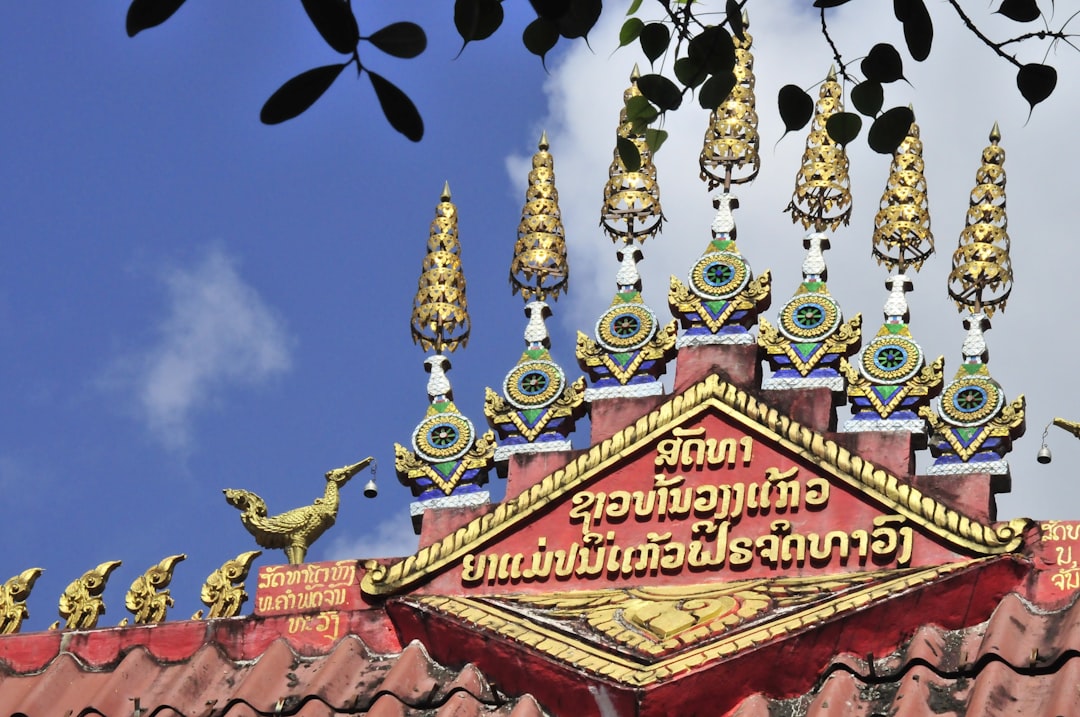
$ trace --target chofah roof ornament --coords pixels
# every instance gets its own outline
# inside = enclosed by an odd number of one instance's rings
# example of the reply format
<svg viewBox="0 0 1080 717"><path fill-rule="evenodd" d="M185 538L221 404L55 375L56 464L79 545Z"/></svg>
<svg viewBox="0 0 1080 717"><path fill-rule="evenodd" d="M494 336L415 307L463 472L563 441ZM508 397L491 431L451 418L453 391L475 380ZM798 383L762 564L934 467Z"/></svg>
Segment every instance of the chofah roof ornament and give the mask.
<svg viewBox="0 0 1080 717"><path fill-rule="evenodd" d="M466 345L470 326L465 295L465 280L461 268L456 209L447 183L444 188L430 230L427 253L424 259L410 325L414 341L436 353L425 360L425 370L430 374L427 387L430 404L425 417L413 432L411 450L395 443L395 467L398 478L418 499L409 506L414 528L419 534L423 514L427 509L487 504L490 499L488 492L479 490L486 483L494 452L494 435L491 431L479 436L471 421L460 413L454 404L451 385L447 373L452 365L442 351L450 352Z"/></svg>
<svg viewBox="0 0 1080 717"><path fill-rule="evenodd" d="M1001 386L990 375L987 364L990 357L983 333L990 328L989 317L995 309L1003 310L1012 288L1013 275L1009 255L1005 193L1004 151L999 145L1001 132L995 124L985 148L972 192L965 226L953 257L947 288L960 312L968 311L963 321L967 332L962 348L963 361L955 377L944 389L934 409L926 408L919 412L929 423L933 432L930 448L936 459L927 472L932 475L957 475L983 473L994 475L1009 475L1009 467L1004 455L1011 450L1013 440L1023 435L1025 428L1025 401L1022 395L1008 404Z"/></svg>
<svg viewBox="0 0 1080 717"><path fill-rule="evenodd" d="M849 225L852 200L850 189L849 164L845 149L830 138L826 129L827 120L835 113L842 111L842 89L836 79L835 70L831 68L827 79L821 85L810 132L808 136L792 199L785 210L791 213L792 221L816 232L823 232L827 229L835 230L842 224Z"/></svg>
<svg viewBox="0 0 1080 717"><path fill-rule="evenodd" d="M844 424L844 431L905 431L925 436L926 426L918 411L940 392L943 384L943 356L927 366L922 348L913 340L908 326L909 314L906 292L912 290L912 283L905 271L909 267L917 272L934 250L930 224L919 128L913 121L907 136L894 152L889 176L875 220L872 249L874 257L894 273L886 282L889 295L884 306L884 323L853 365L844 360L840 368L847 381L847 391L853 417Z"/></svg>
<svg viewBox="0 0 1080 717"><path fill-rule="evenodd" d="M760 169L759 139L755 106L752 37L744 31L744 40L734 39L736 49L735 86L728 98L712 112L699 161L701 177L712 191L720 186L721 192L712 199L717 212L711 228L711 238L703 254L691 268L686 285L673 275L670 280L668 300L670 309L685 331L677 340L677 347L723 344L752 344L756 341L750 330L756 322L758 313L768 308L771 297L769 271L755 278L748 262L742 257L736 244L736 227L733 210L738 207L738 198L729 192L731 185L751 181Z"/></svg>
<svg viewBox="0 0 1080 717"><path fill-rule="evenodd" d="M534 453L571 449L569 435L586 410L584 376L569 384L564 371L549 354L550 342L545 320L551 311L546 299L556 300L568 287L568 269L565 238L555 185L554 165L545 132L534 155L510 271L510 281L514 293L520 292L526 302L525 311L528 321L525 331L526 348L518 362L504 379L502 395L489 388L485 392L485 414L489 424L499 435L500 443L494 454L496 465L504 474L509 456L519 453Z"/></svg>

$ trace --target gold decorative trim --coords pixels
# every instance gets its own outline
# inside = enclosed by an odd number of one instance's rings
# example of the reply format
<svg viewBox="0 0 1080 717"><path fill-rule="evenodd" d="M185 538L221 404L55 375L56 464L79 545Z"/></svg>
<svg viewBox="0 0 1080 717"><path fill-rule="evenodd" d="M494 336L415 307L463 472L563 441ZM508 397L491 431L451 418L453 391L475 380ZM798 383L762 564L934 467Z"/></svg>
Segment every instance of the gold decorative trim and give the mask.
<svg viewBox="0 0 1080 717"><path fill-rule="evenodd" d="M711 409L718 410L734 422L821 468L828 475L878 501L889 511L899 513L956 547L982 556L1011 552L1020 547L1028 519L1018 519L986 526L948 507L809 428L798 423L744 391L711 375L590 449L510 501L499 504L491 513L481 516L441 540L396 563L386 566L370 562L361 587L367 595L387 595L399 592L497 538L511 528L529 520L553 502L582 487L620 461L643 450L678 423L688 421Z"/></svg>

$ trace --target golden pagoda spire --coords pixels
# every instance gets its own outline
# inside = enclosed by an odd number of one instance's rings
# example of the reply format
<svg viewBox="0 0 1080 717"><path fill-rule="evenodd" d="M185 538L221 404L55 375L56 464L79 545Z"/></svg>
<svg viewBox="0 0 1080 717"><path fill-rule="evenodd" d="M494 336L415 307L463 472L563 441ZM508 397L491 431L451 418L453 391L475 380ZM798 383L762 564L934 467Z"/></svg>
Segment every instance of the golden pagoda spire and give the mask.
<svg viewBox="0 0 1080 717"><path fill-rule="evenodd" d="M465 346L469 337L470 325L465 291L466 287L460 259L461 248L458 239L457 209L451 201L450 187L447 181L442 192L430 230L427 251L423 264L417 292L414 300L410 327L414 343L420 343L425 351L432 349L438 354Z"/></svg>
<svg viewBox="0 0 1080 717"><path fill-rule="evenodd" d="M790 211L794 222L821 233L827 228L834 230L842 223L846 226L850 220L852 202L848 172L849 164L845 149L830 138L826 129L827 120L834 114L842 110L842 89L836 79L835 69L831 69L827 78L821 86L814 116L792 198L785 211Z"/></svg>
<svg viewBox="0 0 1080 717"><path fill-rule="evenodd" d="M917 272L934 251L927 197L927 187L924 173L923 148L918 124L913 122L907 135L894 152L889 176L875 220L872 253L879 263L903 274L909 266Z"/></svg>
<svg viewBox="0 0 1080 717"><path fill-rule="evenodd" d="M628 120L628 104L634 98L643 96L637 86L639 71L636 65L630 77L631 85L623 94L624 104L620 114L620 123L617 133L618 139L631 141L640 155L640 168L635 171L629 171L623 161L617 144L609 171L609 178L605 186L601 222L602 229L615 241L620 239L628 245L636 240L643 242L660 231L664 219L661 206L655 166L644 134L635 134L632 122Z"/></svg>
<svg viewBox="0 0 1080 717"><path fill-rule="evenodd" d="M545 131L538 142L538 150L533 156L528 186L510 269L510 282L514 294L520 291L525 301L555 299L567 289L568 275L565 234L558 201L553 161Z"/></svg>
<svg viewBox="0 0 1080 717"><path fill-rule="evenodd" d="M973 313L985 313L989 318L997 308L1004 309L1012 288L1013 274L1009 255L1010 241L1007 231L1004 160L1005 152L999 145L1001 134L996 122L989 136L990 144L983 150L981 166L976 174L976 183L971 193L965 228L961 232L958 247L952 256L952 268L948 281L949 294L961 312L966 307Z"/></svg>
<svg viewBox="0 0 1080 717"><path fill-rule="evenodd" d="M756 112L755 77L753 71L753 56L750 51L753 40L748 32L749 20L744 12L744 40L733 36L736 60L733 70L736 82L728 97L710 113L710 122L705 134L704 145L699 160L701 179L707 182L710 191L722 185L726 191L734 184L749 182L756 177L760 168L758 117ZM735 177L735 169L748 171Z"/></svg>

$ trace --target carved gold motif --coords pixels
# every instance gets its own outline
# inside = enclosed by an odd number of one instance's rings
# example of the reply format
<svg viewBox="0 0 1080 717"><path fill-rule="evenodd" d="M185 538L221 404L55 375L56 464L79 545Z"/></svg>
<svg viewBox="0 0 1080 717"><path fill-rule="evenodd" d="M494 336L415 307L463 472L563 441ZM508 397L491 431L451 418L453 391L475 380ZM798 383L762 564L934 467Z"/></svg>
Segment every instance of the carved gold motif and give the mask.
<svg viewBox="0 0 1080 717"><path fill-rule="evenodd" d="M545 510L555 501L567 498L607 473L617 461L663 439L673 429L691 423L707 413L717 413L764 441L774 441L779 448L811 462L824 474L879 503L885 511L900 515L957 548L984 556L1014 551L1022 544L1022 534L1029 521L1022 518L987 526L966 517L834 442L790 419L748 394L713 375L679 393L642 418L596 445L517 496L413 555L389 566L370 562L361 587L368 595L384 595L399 592L426 576L436 573Z"/></svg>
<svg viewBox="0 0 1080 717"><path fill-rule="evenodd" d="M861 333L862 317L858 313L855 317L839 325L835 331L822 342L822 348L808 357L804 357L793 347L791 339L785 336L764 317L759 317L759 329L758 344L770 355L784 355L790 360L793 367L803 376L807 376L818 364L822 358L830 354L850 355L858 349L862 337Z"/></svg>
<svg viewBox="0 0 1080 717"><path fill-rule="evenodd" d="M567 289L568 271L565 234L558 202L553 163L545 131L540 140L537 153L533 155L528 187L510 269L510 283L514 293L520 292L526 301L534 299L555 299Z"/></svg>
<svg viewBox="0 0 1080 717"><path fill-rule="evenodd" d="M495 424L512 423L526 441L534 441L554 419L579 416L584 402L585 378L580 376L576 381L567 384L561 394L551 403L543 408L543 412L532 425L527 424L520 415L521 409L510 404L505 398L488 387L485 391L485 399L484 412L489 421Z"/></svg>
<svg viewBox="0 0 1080 717"><path fill-rule="evenodd" d="M918 125L913 122L907 135L894 152L886 187L875 220L873 239L873 255L878 262L902 273L909 267L917 271L934 251L933 236L930 227L922 144Z"/></svg>
<svg viewBox="0 0 1080 717"><path fill-rule="evenodd" d="M23 620L30 615L25 603L29 596L37 579L44 570L40 568L30 568L7 580L0 588L0 635L18 633Z"/></svg>
<svg viewBox="0 0 1080 717"><path fill-rule="evenodd" d="M707 182L710 191L722 185L738 184L751 181L756 177L760 168L758 117L756 112L755 77L753 72L752 37L746 30L749 22L744 19L743 40L733 36L736 60L733 70L735 85L720 106L712 110L699 161L701 179ZM733 172L737 169L747 169L745 173L737 175Z"/></svg>
<svg viewBox="0 0 1080 717"><path fill-rule="evenodd" d="M106 612L104 601L102 595L106 587L110 574L121 565L121 561L107 561L88 571L67 586L59 601L59 613L61 618L65 619L65 628L83 630L95 628L101 615ZM60 623L55 623L52 627L57 628Z"/></svg>
<svg viewBox="0 0 1080 717"><path fill-rule="evenodd" d="M755 311L768 302L771 294L771 274L767 269L759 276L750 280L742 290L726 301L721 311L714 316L704 305L706 300L692 292L689 287L672 275L670 279L668 302L672 312L677 315L685 315L689 313L697 313L703 325L713 332L719 331L726 323L733 313L740 311Z"/></svg>
<svg viewBox="0 0 1080 717"><path fill-rule="evenodd" d="M248 576L252 563L263 552L257 550L245 552L226 562L207 577L200 594L201 601L210 609L206 617L210 619L234 617L239 614L241 608L248 598L244 583ZM191 619L202 619L204 611L199 609Z"/></svg>
<svg viewBox="0 0 1080 717"><path fill-rule="evenodd" d="M674 354L677 337L677 322L673 320L663 327L638 349L633 358L624 365L616 362L611 356L611 351L579 331L577 336L576 355L583 367L588 368L602 366L621 384L625 385L635 376L642 363L649 360L666 361Z"/></svg>
<svg viewBox="0 0 1080 717"><path fill-rule="evenodd" d="M125 597L125 606L134 615L136 624L157 624L165 621L168 607L172 606L174 602L168 589L176 564L185 559L186 555L178 554L165 558L156 565L151 567L133 582Z"/></svg>
<svg viewBox="0 0 1080 717"><path fill-rule="evenodd" d="M414 343L419 343L425 351L434 349L436 353L450 352L467 344L470 328L466 297L466 286L460 258L461 248L458 238L457 210L452 201L448 182L444 188L430 229L428 243L413 307L410 327Z"/></svg>
<svg viewBox="0 0 1080 717"><path fill-rule="evenodd" d="M310 546L328 529L335 523L339 506L339 491L353 476L372 462L373 458L369 457L355 464L331 470L325 473L326 486L322 497L315 499L312 505L300 507L277 515L269 516L266 505L262 498L248 490L228 489L224 491L227 502L242 511L241 522L261 547L269 549L283 549L290 564L301 564Z"/></svg>
<svg viewBox="0 0 1080 717"><path fill-rule="evenodd" d="M921 407L918 414L927 421L935 438L945 440L960 459L966 461L976 454L986 441L992 437L1003 438L1010 441L1022 434L1025 422L1025 397L1021 394L1017 399L1001 407L1000 411L992 418L983 422L973 430L972 436L966 444L957 438L954 432L955 427L930 407Z"/></svg>
<svg viewBox="0 0 1080 717"><path fill-rule="evenodd" d="M395 443L395 468L399 476L406 476L408 480L413 481L422 477L430 479L437 487L447 495L451 494L457 486L463 474L468 470L488 468L494 456L495 446L494 432L490 430L477 437L464 454L459 457L457 465L449 475L445 475L436 470L427 459L399 444Z"/></svg>
<svg viewBox="0 0 1080 717"><path fill-rule="evenodd" d="M916 374L897 387L896 391L890 395L887 401L883 401L873 389L874 383L850 364L846 359L841 361L840 370L847 383L847 393L849 397L861 397L867 399L877 414L886 419L906 398L914 396L924 397L934 395L941 388L943 381L944 357L939 356L934 362L919 369Z"/></svg>

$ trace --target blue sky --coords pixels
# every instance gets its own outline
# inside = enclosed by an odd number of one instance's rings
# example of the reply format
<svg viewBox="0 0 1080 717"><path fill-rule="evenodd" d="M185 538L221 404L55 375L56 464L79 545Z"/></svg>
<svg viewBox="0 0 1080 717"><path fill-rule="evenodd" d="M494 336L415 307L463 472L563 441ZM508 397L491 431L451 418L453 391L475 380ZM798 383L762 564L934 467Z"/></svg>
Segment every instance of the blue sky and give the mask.
<svg viewBox="0 0 1080 717"><path fill-rule="evenodd" d="M122 559L107 593L107 625L124 618L123 593L138 574L168 554L186 552L174 579L175 619L196 611L201 581L221 562L253 546L220 489L235 486L260 492L274 512L301 505L322 493L322 472L373 454L380 464L378 500L362 499L363 475L344 490L338 525L310 554L311 559L400 553L409 546L408 493L393 476L393 442L405 442L426 408L424 353L408 339L409 312L434 206L447 179L458 207L473 332L468 348L452 356L456 404L480 426L484 385L497 387L522 350L523 306L505 281L523 197L525 166L542 128L549 130L571 249L571 294L554 307L554 354L572 376L574 330L589 331L613 291L614 253L595 224L621 96L634 54L612 51L622 10L609 7L590 52L581 44L555 54L550 75L520 47L524 3L507 3L507 24L493 39L468 47L459 59L448 2L365 3L362 33L396 20L417 20L429 29L429 51L405 62L369 52L363 59L414 97L426 122L426 139L415 145L388 129L367 81L343 75L309 113L276 128L258 123L261 103L289 76L338 60L309 25L299 3L191 1L167 24L129 40L124 33L125 3L6 3L0 11L0 40L8 69L3 75L0 274L0 539L6 547L0 580L34 565L47 569L30 600L30 630L56 620L56 601L67 583L100 561ZM1058 93L1028 121L1008 71L960 34L940 23L934 66L912 68L910 96L924 131L938 254L914 282L912 330L929 355L945 354L947 375L954 373L964 331L944 297L944 280L988 127L999 119L1005 138L1017 285L1014 301L989 335L991 371L1010 395L1029 395L1029 433L1013 453L1014 495L1002 499L1002 516L1077 517L1068 466L1080 453L1066 434L1052 434L1056 463L1040 468L1032 460L1045 422L1072 410L1070 293L1077 254L1063 228L1073 212L1067 188L1077 165L1066 70ZM773 98L779 85L820 81L830 59L805 13L753 16L763 140L763 177L741 193L740 247L756 269L774 269L774 308L789 297L799 279L802 234L781 215L802 148L802 133L780 142ZM668 229L646 248L646 296L662 316L668 274L683 275L706 242L711 213L695 164L705 117L691 109L670 122L673 139L658 158ZM869 259L869 224L887 172L887 160L861 147L852 150L857 216L830 252L830 287L849 314L863 311L866 334L879 325L886 273ZM839 17L854 55L865 49L857 31L878 10L863 8ZM1048 347L1058 356L1034 373L1035 352ZM943 84L941 67L966 80ZM1074 52L1061 61L1078 70ZM281 562L278 552L255 563Z"/></svg>

